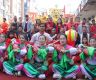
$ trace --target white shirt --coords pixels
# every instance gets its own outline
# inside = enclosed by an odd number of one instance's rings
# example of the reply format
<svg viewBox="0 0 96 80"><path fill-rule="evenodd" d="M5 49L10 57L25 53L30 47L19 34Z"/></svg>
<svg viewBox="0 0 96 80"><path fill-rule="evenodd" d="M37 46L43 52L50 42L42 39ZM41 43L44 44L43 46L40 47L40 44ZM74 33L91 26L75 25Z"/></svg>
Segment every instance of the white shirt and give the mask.
<svg viewBox="0 0 96 80"><path fill-rule="evenodd" d="M30 42L32 42L37 45L39 44L39 41L38 41L40 34L41 36L40 32L38 32L34 34L31 39ZM45 35L48 42L52 41L52 37L50 36L51 35L45 32L44 33L43 35Z"/></svg>

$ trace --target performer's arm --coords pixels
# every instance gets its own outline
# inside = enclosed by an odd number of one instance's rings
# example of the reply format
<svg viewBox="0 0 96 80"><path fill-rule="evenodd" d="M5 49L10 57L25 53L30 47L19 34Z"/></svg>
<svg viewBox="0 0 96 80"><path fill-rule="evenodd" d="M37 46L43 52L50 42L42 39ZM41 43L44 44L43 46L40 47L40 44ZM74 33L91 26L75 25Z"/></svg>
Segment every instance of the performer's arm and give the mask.
<svg viewBox="0 0 96 80"><path fill-rule="evenodd" d="M6 46L0 46L0 50L5 50L6 48Z"/></svg>

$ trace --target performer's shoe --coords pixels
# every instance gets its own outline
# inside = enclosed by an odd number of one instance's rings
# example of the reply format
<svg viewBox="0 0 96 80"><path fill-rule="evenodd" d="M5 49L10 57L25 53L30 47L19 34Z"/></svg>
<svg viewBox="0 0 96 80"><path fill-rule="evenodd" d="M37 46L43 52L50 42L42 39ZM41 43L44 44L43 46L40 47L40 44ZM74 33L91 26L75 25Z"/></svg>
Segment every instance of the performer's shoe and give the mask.
<svg viewBox="0 0 96 80"><path fill-rule="evenodd" d="M85 76L85 80L86 79L89 77Z"/></svg>
<svg viewBox="0 0 96 80"><path fill-rule="evenodd" d="M16 76L21 76L21 71L17 71L13 74Z"/></svg>
<svg viewBox="0 0 96 80"><path fill-rule="evenodd" d="M53 78L61 79L59 78L63 77L58 73L54 73L53 76Z"/></svg>
<svg viewBox="0 0 96 80"><path fill-rule="evenodd" d="M17 74L17 76L21 76L21 71L18 71Z"/></svg>
<svg viewBox="0 0 96 80"><path fill-rule="evenodd" d="M46 77L45 74L40 74L38 77L38 78L43 79L47 78Z"/></svg>
<svg viewBox="0 0 96 80"><path fill-rule="evenodd" d="M16 72L15 71L14 76L18 76L18 73Z"/></svg>
<svg viewBox="0 0 96 80"><path fill-rule="evenodd" d="M73 79L76 79L76 76L74 76Z"/></svg>

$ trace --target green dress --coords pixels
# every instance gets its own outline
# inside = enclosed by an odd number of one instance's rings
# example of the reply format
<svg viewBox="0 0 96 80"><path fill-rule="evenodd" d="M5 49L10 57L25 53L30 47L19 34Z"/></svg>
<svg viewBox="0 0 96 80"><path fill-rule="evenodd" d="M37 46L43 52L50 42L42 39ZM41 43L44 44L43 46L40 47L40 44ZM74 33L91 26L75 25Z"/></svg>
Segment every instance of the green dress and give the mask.
<svg viewBox="0 0 96 80"><path fill-rule="evenodd" d="M4 69L6 73L10 75L14 75L15 72L22 69L23 67L23 60L18 58L17 54L18 55L19 55L21 50L19 48L17 52L14 52L14 50L12 50L12 46L11 43L8 47L7 52L8 50L8 61L4 61L3 64ZM29 60L31 58L33 53L32 52L32 48L31 47L29 48L28 49L27 56ZM15 56L14 57L14 55L15 55Z"/></svg>
<svg viewBox="0 0 96 80"><path fill-rule="evenodd" d="M32 60L28 63L25 63L24 66L25 73L28 77L30 74L31 78L32 76L37 77L41 74L42 74L46 73L44 72L48 70L48 64L46 58L47 58L47 54L48 50L47 51L46 47L43 46L39 48L35 59L30 59Z"/></svg>
<svg viewBox="0 0 96 80"><path fill-rule="evenodd" d="M61 77L65 77L71 73L77 70L78 68L78 66L73 64L70 63L74 63L72 62L74 61L67 56L69 54L70 56L70 51L68 50L64 53L63 53L60 61L58 58L59 53L55 50L54 49L53 58L54 63L53 66L53 72L56 73L54 72L58 72L63 76Z"/></svg>
<svg viewBox="0 0 96 80"><path fill-rule="evenodd" d="M87 62L88 58L89 60L93 60L95 56L94 53L95 55L95 51L96 49L92 47L87 47L88 54L86 55L83 51L80 55L80 57L82 61L82 64L85 69L88 73L90 75L92 76L90 77L94 77L92 78L96 77L96 65L94 65L94 63L91 64Z"/></svg>

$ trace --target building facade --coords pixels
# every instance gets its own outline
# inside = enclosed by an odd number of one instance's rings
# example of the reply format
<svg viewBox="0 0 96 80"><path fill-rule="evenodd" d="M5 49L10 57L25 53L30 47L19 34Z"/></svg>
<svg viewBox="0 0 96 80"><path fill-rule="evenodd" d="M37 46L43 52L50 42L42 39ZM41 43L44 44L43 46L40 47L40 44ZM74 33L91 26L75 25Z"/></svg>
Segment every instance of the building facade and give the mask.
<svg viewBox="0 0 96 80"><path fill-rule="evenodd" d="M28 15L28 13L30 9L30 0L24 0L24 17L27 13Z"/></svg>
<svg viewBox="0 0 96 80"><path fill-rule="evenodd" d="M76 10L76 15L80 17L81 19L85 18L89 19L87 18L92 18L93 16L96 17L96 0L81 0L81 2L79 6L78 7L77 12Z"/></svg>
<svg viewBox="0 0 96 80"><path fill-rule="evenodd" d="M24 0L0 0L0 20L4 17L6 17L8 19L12 18L14 16L23 17L24 15Z"/></svg>

